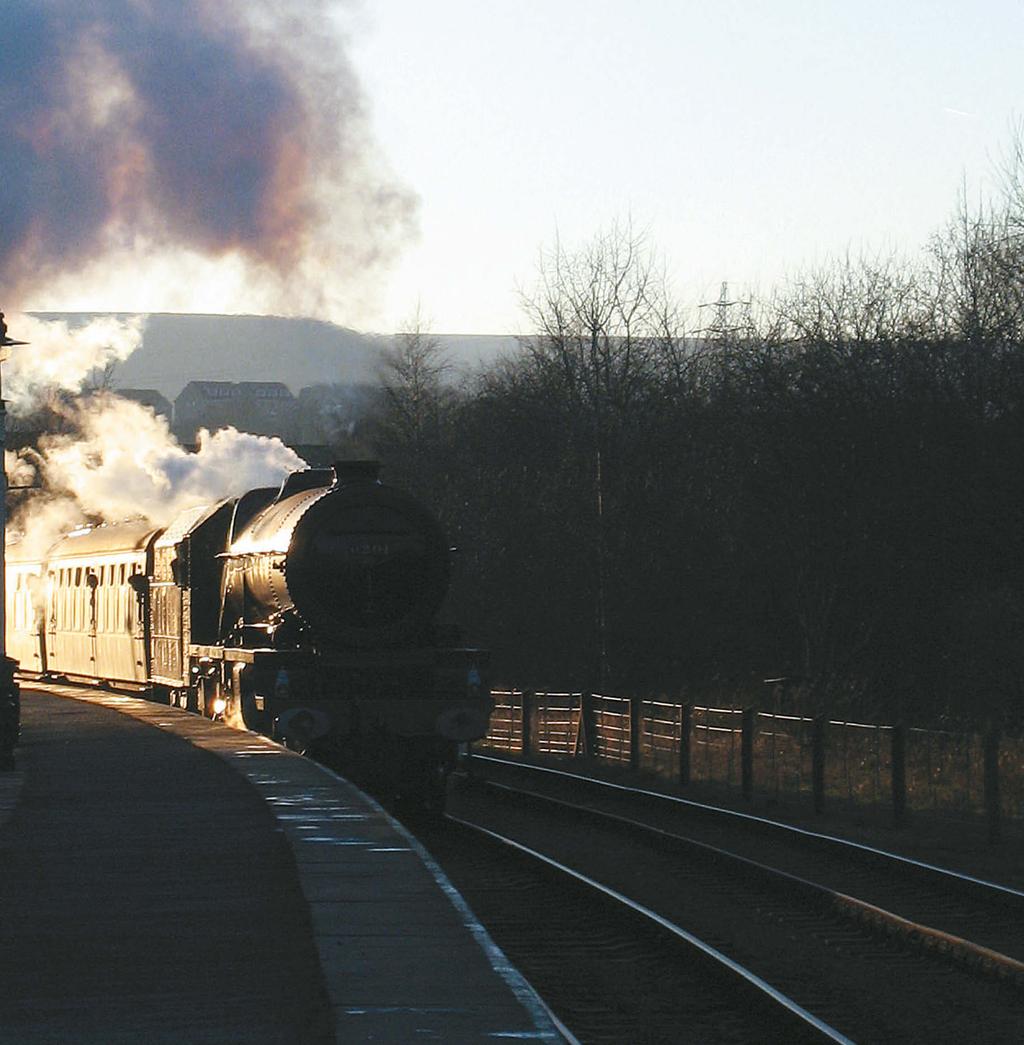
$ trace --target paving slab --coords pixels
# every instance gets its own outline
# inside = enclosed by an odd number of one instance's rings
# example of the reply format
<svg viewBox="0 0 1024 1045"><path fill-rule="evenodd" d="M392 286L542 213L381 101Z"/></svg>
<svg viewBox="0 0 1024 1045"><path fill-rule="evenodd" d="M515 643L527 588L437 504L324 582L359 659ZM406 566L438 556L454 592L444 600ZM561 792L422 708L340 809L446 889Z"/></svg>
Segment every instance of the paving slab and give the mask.
<svg viewBox="0 0 1024 1045"><path fill-rule="evenodd" d="M261 737L172 708L117 694L53 685L38 689L23 684L23 740L15 773L0 774L0 1041L36 1042L387 1042L440 1041L453 1044L507 1040L564 1041L542 1003L507 961L421 846L374 801L338 775Z"/></svg>
<svg viewBox="0 0 1024 1045"><path fill-rule="evenodd" d="M15 1042L327 1042L334 1041L332 1012L313 939L308 906L296 879L292 855L283 831L253 788L224 762L116 710L72 701L24 688L22 742L17 752L21 791L0 830L0 1040Z"/></svg>

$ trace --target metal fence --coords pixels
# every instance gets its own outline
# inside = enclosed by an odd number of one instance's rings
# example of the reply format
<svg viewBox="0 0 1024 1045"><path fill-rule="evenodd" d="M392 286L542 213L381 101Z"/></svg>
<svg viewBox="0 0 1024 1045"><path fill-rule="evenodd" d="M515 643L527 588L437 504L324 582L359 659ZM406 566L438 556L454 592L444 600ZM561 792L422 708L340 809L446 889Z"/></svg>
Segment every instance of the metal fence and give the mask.
<svg viewBox="0 0 1024 1045"><path fill-rule="evenodd" d="M642 705L640 740L641 745L640 760L644 766L661 777L670 778L678 771L680 742L684 726L682 705L654 700L643 700Z"/></svg>
<svg viewBox="0 0 1024 1045"><path fill-rule="evenodd" d="M807 798L821 809L826 802L893 810L897 820L914 812L988 820L990 837L997 838L1005 821L1024 825L1024 739L809 718L733 707L694 706L670 701L591 693L497 690L489 734L477 747L510 753L563 758L586 757L604 765L628 767L675 783L701 783L788 800Z"/></svg>
<svg viewBox="0 0 1024 1045"><path fill-rule="evenodd" d="M532 720L529 728L530 736L535 738L534 747L539 754L570 756L575 755L579 738L581 697L579 693L555 692L535 693L532 705Z"/></svg>
<svg viewBox="0 0 1024 1045"><path fill-rule="evenodd" d="M519 690L492 690L492 695L495 705L490 720L488 733L485 739L479 742L479 746L512 754L521 754L523 749L523 693Z"/></svg>
<svg viewBox="0 0 1024 1045"><path fill-rule="evenodd" d="M741 780L742 711L738 709L695 706L692 710L692 730L690 740L691 751L690 755L691 779L698 782L723 784L730 787L740 787Z"/></svg>
<svg viewBox="0 0 1024 1045"><path fill-rule="evenodd" d="M784 795L796 795L812 792L812 739L813 719L770 713L758 713L756 720L756 731L754 737L754 763L763 767L761 786L779 799Z"/></svg>

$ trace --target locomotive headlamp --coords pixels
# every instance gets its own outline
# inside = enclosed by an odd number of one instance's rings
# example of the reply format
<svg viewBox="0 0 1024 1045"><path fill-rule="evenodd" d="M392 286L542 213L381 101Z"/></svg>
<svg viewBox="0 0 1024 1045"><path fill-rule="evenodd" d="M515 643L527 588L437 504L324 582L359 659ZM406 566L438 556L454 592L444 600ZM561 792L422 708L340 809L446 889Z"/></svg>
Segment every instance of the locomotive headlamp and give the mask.
<svg viewBox="0 0 1024 1045"><path fill-rule="evenodd" d="M222 715L226 710L227 705L225 700L218 696L213 702L212 708L215 715Z"/></svg>

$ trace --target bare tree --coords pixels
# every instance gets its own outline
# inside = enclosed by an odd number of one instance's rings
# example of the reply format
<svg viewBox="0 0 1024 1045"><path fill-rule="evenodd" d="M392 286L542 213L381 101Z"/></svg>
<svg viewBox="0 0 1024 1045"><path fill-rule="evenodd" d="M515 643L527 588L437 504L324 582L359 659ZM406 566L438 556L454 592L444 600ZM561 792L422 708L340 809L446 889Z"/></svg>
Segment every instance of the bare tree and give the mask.
<svg viewBox="0 0 1024 1045"><path fill-rule="evenodd" d="M679 365L682 340L674 329L679 315L668 294L662 264L641 235L627 225L615 224L578 250L567 250L558 239L553 248L541 254L537 284L532 292L522 294L522 304L534 331L522 341L538 384L569 419L567 430L581 458L588 460L592 481L590 497L595 568L594 613L597 642L597 679L603 686L609 679L609 497L620 484L619 462L630 459L632 448L629 432L634 431L662 371Z"/></svg>
<svg viewBox="0 0 1024 1045"><path fill-rule="evenodd" d="M828 347L841 354L849 345L890 344L905 336L921 320L923 304L919 274L904 260L891 255L876 258L847 256L835 264L810 272L797 279L772 302L774 337Z"/></svg>
<svg viewBox="0 0 1024 1045"><path fill-rule="evenodd" d="M83 382L81 389L83 396L108 392L113 392L117 384L115 376L118 360L108 360L104 364L93 369Z"/></svg>
<svg viewBox="0 0 1024 1045"><path fill-rule="evenodd" d="M681 339L675 329L680 317L667 291L664 273L656 255L631 225L614 225L577 251L569 251L557 239L554 248L541 254L537 285L532 292L522 294L522 304L534 330L522 343L536 364L552 378L569 401L598 418L610 412L625 412L632 408L668 354L678 351Z"/></svg>
<svg viewBox="0 0 1024 1045"><path fill-rule="evenodd" d="M401 331L394 335L391 346L384 351L379 376L383 393L383 408L380 423L379 441L387 456L392 458L394 465L416 478L427 462L430 449L439 436L450 392L445 381L453 366L440 340L429 331L429 326L418 307Z"/></svg>
<svg viewBox="0 0 1024 1045"><path fill-rule="evenodd" d="M956 213L945 229L934 238L931 245L933 294L935 305L936 334L945 338L956 339L977 347L1013 340L1019 341L1024 333L1024 213L1017 215L1012 206L978 204L973 208L963 192Z"/></svg>

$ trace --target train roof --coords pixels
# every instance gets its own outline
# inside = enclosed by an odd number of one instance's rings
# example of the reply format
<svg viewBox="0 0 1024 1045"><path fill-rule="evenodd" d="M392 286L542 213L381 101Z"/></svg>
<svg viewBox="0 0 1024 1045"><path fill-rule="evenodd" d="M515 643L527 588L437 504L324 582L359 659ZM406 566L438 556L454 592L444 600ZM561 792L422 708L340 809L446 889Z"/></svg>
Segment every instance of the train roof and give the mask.
<svg viewBox="0 0 1024 1045"><path fill-rule="evenodd" d="M154 536L160 533L162 528L153 526L149 521L140 520L117 524L105 524L88 529L77 530L59 539L42 558L50 562L61 559L135 552L145 550Z"/></svg>
<svg viewBox="0 0 1024 1045"><path fill-rule="evenodd" d="M228 497L213 504L198 505L184 510L175 517L155 542L155 547L168 547L176 544L207 520L221 508L232 499Z"/></svg>

